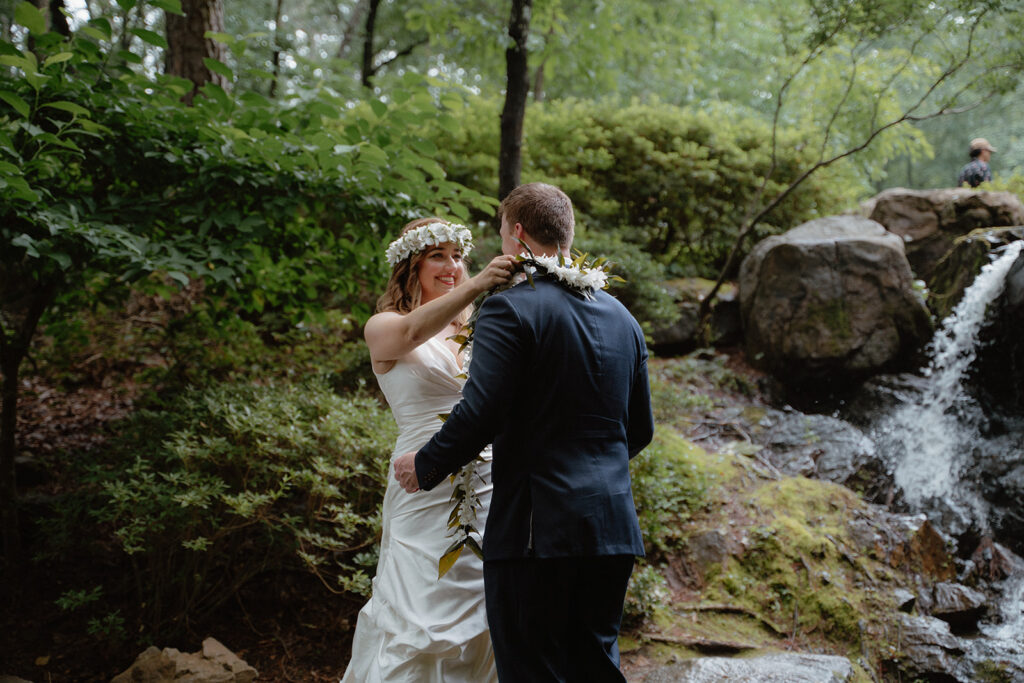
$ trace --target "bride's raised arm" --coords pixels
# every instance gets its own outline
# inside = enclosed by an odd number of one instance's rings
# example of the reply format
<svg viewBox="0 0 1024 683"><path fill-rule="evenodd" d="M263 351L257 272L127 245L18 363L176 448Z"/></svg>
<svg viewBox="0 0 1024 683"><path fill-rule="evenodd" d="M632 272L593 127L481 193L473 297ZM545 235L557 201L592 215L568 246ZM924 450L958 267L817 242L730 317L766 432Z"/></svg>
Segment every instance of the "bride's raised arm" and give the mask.
<svg viewBox="0 0 1024 683"><path fill-rule="evenodd" d="M497 256L482 271L472 278L465 279L450 291L422 304L407 314L388 311L375 314L367 322L364 329L364 336L374 365L397 360L442 331L468 306L481 294L492 287L507 282L515 271L516 258L509 256ZM427 259L433 258L433 254L427 254Z"/></svg>

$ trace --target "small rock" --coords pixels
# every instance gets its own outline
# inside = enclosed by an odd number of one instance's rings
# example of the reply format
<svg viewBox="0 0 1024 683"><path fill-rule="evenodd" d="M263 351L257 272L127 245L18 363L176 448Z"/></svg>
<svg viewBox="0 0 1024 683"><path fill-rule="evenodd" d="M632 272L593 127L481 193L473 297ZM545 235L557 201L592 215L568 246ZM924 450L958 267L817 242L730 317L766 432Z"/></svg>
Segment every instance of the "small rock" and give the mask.
<svg viewBox="0 0 1024 683"><path fill-rule="evenodd" d="M948 623L955 632L962 633L976 630L978 620L985 614L987 598L983 593L960 584L945 582L934 585L930 614Z"/></svg>
<svg viewBox="0 0 1024 683"><path fill-rule="evenodd" d="M257 678L257 671L242 660L215 639L207 637L200 652L192 653L183 653L174 648L159 649L151 646L138 657L131 667L114 678L110 683L168 683L185 680L191 683L250 683Z"/></svg>
<svg viewBox="0 0 1024 683"><path fill-rule="evenodd" d="M892 593L898 609L903 612L910 613L913 609L917 600L916 595L912 592L908 590L900 588L896 588Z"/></svg>

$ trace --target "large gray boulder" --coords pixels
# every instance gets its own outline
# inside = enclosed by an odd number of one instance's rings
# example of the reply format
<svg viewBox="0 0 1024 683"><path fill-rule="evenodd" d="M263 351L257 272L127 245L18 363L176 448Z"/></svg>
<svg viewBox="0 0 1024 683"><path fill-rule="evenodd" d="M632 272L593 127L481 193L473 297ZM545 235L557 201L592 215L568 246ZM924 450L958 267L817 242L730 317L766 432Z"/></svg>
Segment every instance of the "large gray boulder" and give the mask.
<svg viewBox="0 0 1024 683"><path fill-rule="evenodd" d="M979 228L1024 225L1024 206L1015 194L1008 192L981 192L968 188L952 188L929 190L914 190L903 188L891 188L877 195L865 204L865 214L905 240L907 257L916 276L928 281L937 262L950 250L956 238Z"/></svg>
<svg viewBox="0 0 1024 683"><path fill-rule="evenodd" d="M810 221L784 234L768 238L757 244L740 266L740 304L748 358L788 386L805 385L826 380L858 380L889 367L897 366L931 337L930 316L921 296L914 291L912 274L903 250L903 241L876 222L859 216L834 216Z"/></svg>

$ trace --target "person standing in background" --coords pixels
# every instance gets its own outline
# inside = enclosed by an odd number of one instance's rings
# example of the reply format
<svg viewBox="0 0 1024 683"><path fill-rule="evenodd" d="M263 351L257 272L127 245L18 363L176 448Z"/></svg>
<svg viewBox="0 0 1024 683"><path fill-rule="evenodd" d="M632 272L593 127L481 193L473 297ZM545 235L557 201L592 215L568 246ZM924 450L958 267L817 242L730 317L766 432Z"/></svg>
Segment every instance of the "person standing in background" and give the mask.
<svg viewBox="0 0 1024 683"><path fill-rule="evenodd" d="M975 138L970 143L969 153L972 160L961 168L957 181L957 186L961 187L966 184L973 188L978 186L983 182L992 182L992 173L988 163L992 153L996 151L985 138Z"/></svg>

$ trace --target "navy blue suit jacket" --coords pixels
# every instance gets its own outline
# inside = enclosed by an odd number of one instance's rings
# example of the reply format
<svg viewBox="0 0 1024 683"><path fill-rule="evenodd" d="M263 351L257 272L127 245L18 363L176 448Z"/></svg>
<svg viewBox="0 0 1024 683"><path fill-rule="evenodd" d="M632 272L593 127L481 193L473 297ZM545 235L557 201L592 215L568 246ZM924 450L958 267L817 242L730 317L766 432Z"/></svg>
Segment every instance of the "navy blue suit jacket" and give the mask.
<svg viewBox="0 0 1024 683"><path fill-rule="evenodd" d="M417 454L415 464L420 487L427 491L473 458L489 443L493 442L493 492L484 533L484 556L489 560L529 557L571 557L620 554L643 555L644 551L631 490L628 461L650 442L653 432L645 342L639 324L615 298L600 290L592 301L548 277L540 277L491 296L482 304L475 330L469 377L460 400L439 432Z"/></svg>

